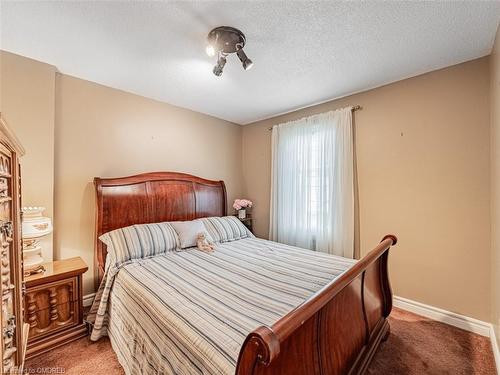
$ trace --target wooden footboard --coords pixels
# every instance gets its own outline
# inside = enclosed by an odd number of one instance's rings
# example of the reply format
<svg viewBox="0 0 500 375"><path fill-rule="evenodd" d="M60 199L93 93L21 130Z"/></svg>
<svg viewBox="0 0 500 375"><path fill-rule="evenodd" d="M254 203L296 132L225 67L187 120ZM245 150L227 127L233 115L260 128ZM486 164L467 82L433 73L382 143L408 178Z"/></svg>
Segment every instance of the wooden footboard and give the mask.
<svg viewBox="0 0 500 375"><path fill-rule="evenodd" d="M389 333L389 325L387 320L392 308L392 297L387 268L389 248L397 242L395 235L386 235L378 246L342 275L328 284L295 309L275 323L272 327L260 327L248 335L241 349L235 375L315 375L360 374L365 371L379 344Z"/></svg>

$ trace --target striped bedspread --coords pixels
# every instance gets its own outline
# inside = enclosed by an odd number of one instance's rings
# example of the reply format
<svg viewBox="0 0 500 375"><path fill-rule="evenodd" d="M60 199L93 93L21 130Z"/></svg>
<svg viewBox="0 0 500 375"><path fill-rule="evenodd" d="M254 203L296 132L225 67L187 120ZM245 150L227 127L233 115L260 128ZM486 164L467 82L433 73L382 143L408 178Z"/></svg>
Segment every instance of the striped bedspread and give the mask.
<svg viewBox="0 0 500 375"><path fill-rule="evenodd" d="M234 374L240 348L246 336L253 330L261 325L271 325L333 279L353 265L355 261L343 258L297 248L255 238L247 238L231 242L220 244L214 253L207 254L195 249L158 255L147 259L136 260L120 269L115 278L109 301L109 319L107 333L120 362L128 374Z"/></svg>

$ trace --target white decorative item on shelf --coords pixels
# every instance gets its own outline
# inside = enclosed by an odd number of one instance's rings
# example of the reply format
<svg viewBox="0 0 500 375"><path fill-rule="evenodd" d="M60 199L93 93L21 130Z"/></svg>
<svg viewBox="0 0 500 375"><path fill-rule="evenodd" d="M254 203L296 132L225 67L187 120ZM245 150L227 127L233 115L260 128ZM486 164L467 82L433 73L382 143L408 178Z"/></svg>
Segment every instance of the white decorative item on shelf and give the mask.
<svg viewBox="0 0 500 375"><path fill-rule="evenodd" d="M45 209L45 207L23 207L22 210L23 215L22 220L23 260L25 270L27 271L32 270L38 267L43 263L42 248L38 240L43 237L51 233L53 229L51 219L47 217L42 216L42 213Z"/></svg>

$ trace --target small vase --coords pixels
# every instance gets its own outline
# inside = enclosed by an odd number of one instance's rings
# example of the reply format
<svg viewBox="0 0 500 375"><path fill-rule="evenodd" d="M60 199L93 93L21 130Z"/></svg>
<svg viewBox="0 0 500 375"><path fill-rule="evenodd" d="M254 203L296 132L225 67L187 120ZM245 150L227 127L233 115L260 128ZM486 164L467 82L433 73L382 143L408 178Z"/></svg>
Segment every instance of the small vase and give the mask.
<svg viewBox="0 0 500 375"><path fill-rule="evenodd" d="M238 210L238 218L241 219L245 219L246 217L246 211L245 209L242 209Z"/></svg>

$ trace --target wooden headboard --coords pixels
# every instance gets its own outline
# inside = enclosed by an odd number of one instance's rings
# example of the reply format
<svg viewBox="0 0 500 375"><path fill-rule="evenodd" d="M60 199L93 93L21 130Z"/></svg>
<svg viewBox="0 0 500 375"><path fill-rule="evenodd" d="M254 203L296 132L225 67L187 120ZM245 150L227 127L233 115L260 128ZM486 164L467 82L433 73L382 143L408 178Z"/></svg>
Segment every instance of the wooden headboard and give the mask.
<svg viewBox="0 0 500 375"><path fill-rule="evenodd" d="M106 247L98 238L103 234L112 230L136 224L170 221L182 221L211 216L225 216L227 211L226 206L226 191L224 182L208 180L187 174L172 172L156 172L117 178L95 178L94 182L96 190L96 220L94 270L97 288L103 276L107 252Z"/></svg>

